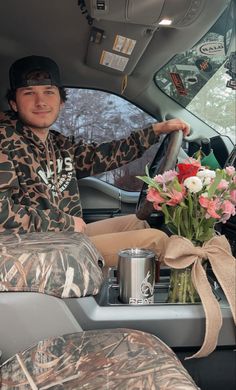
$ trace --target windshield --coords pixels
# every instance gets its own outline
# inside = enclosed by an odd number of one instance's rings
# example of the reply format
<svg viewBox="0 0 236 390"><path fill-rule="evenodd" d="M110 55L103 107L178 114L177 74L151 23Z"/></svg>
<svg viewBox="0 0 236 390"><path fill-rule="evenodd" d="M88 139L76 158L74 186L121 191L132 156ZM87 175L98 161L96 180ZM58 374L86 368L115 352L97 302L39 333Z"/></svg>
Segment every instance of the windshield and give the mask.
<svg viewBox="0 0 236 390"><path fill-rule="evenodd" d="M235 60L236 53L229 53L229 48L234 31L233 5L231 4L225 11L204 37L193 47L175 56L159 71L155 74L155 81L158 87L164 92L195 115L208 124L221 134L228 135L234 143L236 142L235 125L235 119L236 115L235 110L235 79L231 80L232 74L229 74L229 58Z"/></svg>

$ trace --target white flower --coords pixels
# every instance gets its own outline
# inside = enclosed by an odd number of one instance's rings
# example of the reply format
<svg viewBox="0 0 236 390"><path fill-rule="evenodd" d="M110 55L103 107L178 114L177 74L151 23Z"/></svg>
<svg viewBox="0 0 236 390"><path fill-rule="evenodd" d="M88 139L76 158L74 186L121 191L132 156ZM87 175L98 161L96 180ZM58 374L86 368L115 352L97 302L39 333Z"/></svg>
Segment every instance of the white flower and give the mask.
<svg viewBox="0 0 236 390"><path fill-rule="evenodd" d="M200 178L211 178L209 179L215 178L216 174L215 171L207 169L202 169L204 170L200 170L197 172L197 176Z"/></svg>
<svg viewBox="0 0 236 390"><path fill-rule="evenodd" d="M212 180L210 177L206 177L204 180L203 184L207 186L211 184Z"/></svg>
<svg viewBox="0 0 236 390"><path fill-rule="evenodd" d="M206 186L211 184L212 180L213 179L217 176L216 175L215 171L207 169L202 169L204 170L199 170L197 173L197 177L199 177L204 185L206 185Z"/></svg>
<svg viewBox="0 0 236 390"><path fill-rule="evenodd" d="M202 190L203 186L201 179L195 176L191 176L193 177L186 178L184 181L184 186L189 189L190 192L195 193L196 193Z"/></svg>
<svg viewBox="0 0 236 390"><path fill-rule="evenodd" d="M206 177L215 178L216 174L214 170L204 169L202 169L198 171L197 174L198 177Z"/></svg>

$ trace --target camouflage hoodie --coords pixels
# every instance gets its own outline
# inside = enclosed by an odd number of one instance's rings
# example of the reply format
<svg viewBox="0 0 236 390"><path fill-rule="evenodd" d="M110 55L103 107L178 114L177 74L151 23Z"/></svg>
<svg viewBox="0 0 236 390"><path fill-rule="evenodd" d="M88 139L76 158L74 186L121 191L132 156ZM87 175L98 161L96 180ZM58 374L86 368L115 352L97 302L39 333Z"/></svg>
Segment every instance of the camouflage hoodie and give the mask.
<svg viewBox="0 0 236 390"><path fill-rule="evenodd" d="M74 230L73 216L82 216L82 212L77 179L111 170L121 166L141 156L148 147L159 140L151 127L132 133L128 138L99 144L95 143L87 144L81 138L77 143L73 143L68 138L51 129L45 144L15 117L8 113L0 115L0 232L16 232L20 233L40 231L53 231Z"/></svg>

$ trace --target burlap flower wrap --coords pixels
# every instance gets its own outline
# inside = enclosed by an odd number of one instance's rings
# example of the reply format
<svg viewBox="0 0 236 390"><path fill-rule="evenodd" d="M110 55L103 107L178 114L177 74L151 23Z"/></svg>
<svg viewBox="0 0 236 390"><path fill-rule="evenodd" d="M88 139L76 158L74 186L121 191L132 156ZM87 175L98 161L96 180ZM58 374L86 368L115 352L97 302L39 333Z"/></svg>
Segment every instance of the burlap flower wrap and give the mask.
<svg viewBox="0 0 236 390"><path fill-rule="evenodd" d="M211 286L207 278L205 269L202 265L204 260L208 260L215 275L227 299L231 309L234 321L236 323L236 304L235 300L236 284L236 277L235 272L236 268L236 260L232 255L230 246L225 236L216 236L204 243L202 247L194 246L191 241L181 236L173 235L169 239L165 257L165 263L172 268L181 269L192 265L191 277L194 285L201 299L206 319L206 324L205 337L202 346L198 352L190 357L198 358L207 356L216 348L219 334L222 324L222 316L220 307L218 302L212 291Z"/></svg>
<svg viewBox="0 0 236 390"><path fill-rule="evenodd" d="M10 235L0 235L0 291L26 291L37 292L55 296L60 298L79 297L90 295L95 295L99 292L103 279L101 267L104 263L102 257L88 237L81 233L65 232L44 232L39 233L29 233L21 235L12 234Z"/></svg>

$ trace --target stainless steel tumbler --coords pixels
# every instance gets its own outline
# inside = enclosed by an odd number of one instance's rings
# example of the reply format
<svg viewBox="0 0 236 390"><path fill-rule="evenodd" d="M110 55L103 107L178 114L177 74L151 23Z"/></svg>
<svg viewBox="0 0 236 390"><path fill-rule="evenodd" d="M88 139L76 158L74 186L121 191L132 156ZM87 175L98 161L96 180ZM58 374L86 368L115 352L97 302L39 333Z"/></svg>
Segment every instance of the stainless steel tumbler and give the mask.
<svg viewBox="0 0 236 390"><path fill-rule="evenodd" d="M120 302L131 304L150 304L154 302L155 269L156 264L155 253L147 249L132 248L119 251L118 270L119 296Z"/></svg>

